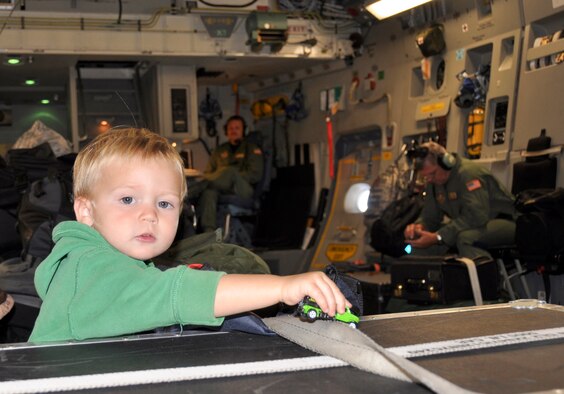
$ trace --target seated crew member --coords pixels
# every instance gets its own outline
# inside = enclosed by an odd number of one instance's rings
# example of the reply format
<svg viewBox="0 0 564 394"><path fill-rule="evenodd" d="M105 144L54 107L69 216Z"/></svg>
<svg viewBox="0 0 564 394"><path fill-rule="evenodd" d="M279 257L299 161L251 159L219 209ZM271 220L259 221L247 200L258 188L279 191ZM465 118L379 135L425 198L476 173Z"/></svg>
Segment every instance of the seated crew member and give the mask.
<svg viewBox="0 0 564 394"><path fill-rule="evenodd" d="M238 115L232 115L225 124L225 130L228 141L222 144L213 151L207 166L204 172L205 188L201 193L197 207L200 220L200 227L204 232L216 230L217 203L219 194L234 194L243 198L249 198L253 195L254 189L253 185L260 181L263 175L263 158L261 149L256 145L245 140L244 135L246 124L244 118Z"/></svg>
<svg viewBox="0 0 564 394"><path fill-rule="evenodd" d="M115 129L100 135L78 154L73 171L74 210L78 221L64 221L53 229L54 248L36 269L35 286L43 302L29 341L40 342L109 337L135 333L175 324L220 325L224 316L262 308L281 302L291 305L297 304L306 295L312 296L329 316L344 312L349 303L332 280L322 272L311 272L291 276L227 274L222 272L194 270L184 265L162 271L153 266L151 260L168 249L173 241L186 191L186 183L181 157L165 138L144 129Z"/></svg>
<svg viewBox="0 0 564 394"><path fill-rule="evenodd" d="M515 225L514 217L515 213L513 197L487 169L472 161L447 152L444 147L434 142L423 143L418 149L419 156L416 160L416 166L426 181L424 206L420 215L416 222L406 226L404 234L407 243L411 244L415 255L444 255L450 249L456 248L459 256L473 259L480 256L492 257L484 248L514 243Z"/></svg>

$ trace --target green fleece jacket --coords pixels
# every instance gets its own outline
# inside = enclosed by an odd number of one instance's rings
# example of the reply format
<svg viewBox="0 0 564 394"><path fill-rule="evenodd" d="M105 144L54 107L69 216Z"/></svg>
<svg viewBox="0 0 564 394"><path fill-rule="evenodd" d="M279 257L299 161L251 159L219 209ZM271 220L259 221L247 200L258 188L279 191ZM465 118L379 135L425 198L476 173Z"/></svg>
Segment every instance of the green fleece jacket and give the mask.
<svg viewBox="0 0 564 394"><path fill-rule="evenodd" d="M152 264L130 258L113 247L95 230L74 220L58 224L53 232L54 247L50 255L38 266L35 276L35 286L43 302L29 342L72 340L117 336L145 331L174 324L220 325L224 319L214 317L214 305L216 289L220 278L224 273L212 271L200 271L181 266L164 271L159 270Z"/></svg>

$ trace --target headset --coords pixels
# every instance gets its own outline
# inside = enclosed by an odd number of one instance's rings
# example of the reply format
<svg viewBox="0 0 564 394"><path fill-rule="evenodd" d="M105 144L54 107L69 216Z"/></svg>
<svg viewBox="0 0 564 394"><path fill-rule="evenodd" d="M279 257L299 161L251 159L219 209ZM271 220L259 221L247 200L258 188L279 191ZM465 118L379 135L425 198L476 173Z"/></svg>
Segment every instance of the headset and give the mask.
<svg viewBox="0 0 564 394"><path fill-rule="evenodd" d="M443 153L445 154L439 154L437 157L437 162L440 167L448 171L452 169L455 165L456 163L456 158L450 153L448 152Z"/></svg>
<svg viewBox="0 0 564 394"><path fill-rule="evenodd" d="M247 124L245 120L246 119L239 115L232 115L232 116L228 118L224 125L224 131L227 136L227 129L228 125L231 121L238 120L242 122L243 128L243 136L247 136L248 132L248 128Z"/></svg>
<svg viewBox="0 0 564 394"><path fill-rule="evenodd" d="M436 156L438 166L445 170L449 171L455 166L456 162L455 156L448 152L436 154L432 152L430 152L428 147L416 147L409 150L407 154L408 158L414 160L414 164L416 169L420 169L423 167L423 163L426 157L430 154Z"/></svg>

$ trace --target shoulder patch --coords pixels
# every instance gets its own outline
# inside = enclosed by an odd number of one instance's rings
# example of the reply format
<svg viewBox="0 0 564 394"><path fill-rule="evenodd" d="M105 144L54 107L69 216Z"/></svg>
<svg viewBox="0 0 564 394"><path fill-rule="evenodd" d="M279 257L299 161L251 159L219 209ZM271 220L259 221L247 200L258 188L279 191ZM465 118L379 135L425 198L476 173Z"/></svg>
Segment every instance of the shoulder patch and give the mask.
<svg viewBox="0 0 564 394"><path fill-rule="evenodd" d="M478 189L482 187L481 183L480 183L479 179L474 179L466 183L467 190L469 191L473 191Z"/></svg>

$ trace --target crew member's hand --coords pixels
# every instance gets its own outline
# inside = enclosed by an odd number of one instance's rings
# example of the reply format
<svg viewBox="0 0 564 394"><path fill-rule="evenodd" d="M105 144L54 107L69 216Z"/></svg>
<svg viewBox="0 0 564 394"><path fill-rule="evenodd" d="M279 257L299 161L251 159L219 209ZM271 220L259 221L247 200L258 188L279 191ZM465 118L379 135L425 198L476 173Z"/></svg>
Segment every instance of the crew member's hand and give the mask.
<svg viewBox="0 0 564 394"><path fill-rule="evenodd" d="M415 229L415 239L406 241L410 244L415 248L427 248L438 243L437 235L435 232L431 232L423 230L419 230Z"/></svg>
<svg viewBox="0 0 564 394"><path fill-rule="evenodd" d="M407 225L404 231L404 237L405 239L408 243L416 238L417 238L417 233L423 231L424 229L423 225L418 223L413 223L408 225Z"/></svg>

